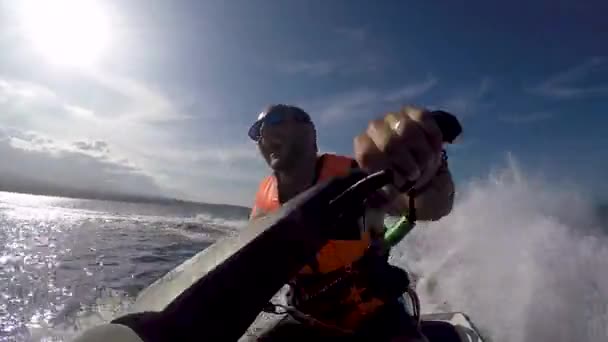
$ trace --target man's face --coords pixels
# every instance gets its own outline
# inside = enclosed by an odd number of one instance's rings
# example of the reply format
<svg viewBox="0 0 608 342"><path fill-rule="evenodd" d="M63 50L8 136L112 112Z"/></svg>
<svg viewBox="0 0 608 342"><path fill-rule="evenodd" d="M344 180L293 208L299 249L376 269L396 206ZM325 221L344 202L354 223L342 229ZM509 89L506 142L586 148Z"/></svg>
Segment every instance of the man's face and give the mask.
<svg viewBox="0 0 608 342"><path fill-rule="evenodd" d="M258 143L259 148L268 165L275 171L288 170L298 165L297 160L308 154L309 149L314 149L314 141L311 141L310 134L311 126L291 120L287 120L280 123L269 125L263 125L261 131L261 137Z"/></svg>

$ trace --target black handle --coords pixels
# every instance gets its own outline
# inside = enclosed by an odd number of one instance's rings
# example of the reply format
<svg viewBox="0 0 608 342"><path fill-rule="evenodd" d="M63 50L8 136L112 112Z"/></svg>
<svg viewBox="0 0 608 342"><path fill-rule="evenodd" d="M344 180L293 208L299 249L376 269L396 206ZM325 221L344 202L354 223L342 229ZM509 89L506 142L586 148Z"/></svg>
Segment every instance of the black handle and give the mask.
<svg viewBox="0 0 608 342"><path fill-rule="evenodd" d="M462 132L462 127L458 119L452 114L441 110L431 111L432 115L440 129L442 133L443 138L443 142L451 144Z"/></svg>

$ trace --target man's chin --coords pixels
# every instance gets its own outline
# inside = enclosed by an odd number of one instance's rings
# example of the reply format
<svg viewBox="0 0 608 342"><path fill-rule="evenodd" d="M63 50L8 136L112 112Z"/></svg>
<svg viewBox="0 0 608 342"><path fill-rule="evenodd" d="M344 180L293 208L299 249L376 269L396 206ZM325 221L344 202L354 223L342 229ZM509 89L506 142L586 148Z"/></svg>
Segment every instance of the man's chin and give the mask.
<svg viewBox="0 0 608 342"><path fill-rule="evenodd" d="M270 162L270 167L275 171L285 171L289 170L293 167L293 163L286 159L282 158L278 158L274 159L273 157Z"/></svg>
<svg viewBox="0 0 608 342"><path fill-rule="evenodd" d="M285 167L283 160L279 159L271 159L270 163L269 163L271 168L276 171L280 171L284 169Z"/></svg>

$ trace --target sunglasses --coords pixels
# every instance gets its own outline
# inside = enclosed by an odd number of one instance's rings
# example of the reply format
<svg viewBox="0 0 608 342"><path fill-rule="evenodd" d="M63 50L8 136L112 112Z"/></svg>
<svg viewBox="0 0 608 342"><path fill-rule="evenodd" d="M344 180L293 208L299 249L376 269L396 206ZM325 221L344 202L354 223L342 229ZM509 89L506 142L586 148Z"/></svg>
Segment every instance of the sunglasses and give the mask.
<svg viewBox="0 0 608 342"><path fill-rule="evenodd" d="M266 113L261 113L259 116L257 121L253 124L249 130L248 134L251 139L255 141L259 141L261 137L261 132L262 126L267 125L277 125L289 120L301 123L312 124L312 121L309 115L304 112L300 110L291 110L272 110Z"/></svg>

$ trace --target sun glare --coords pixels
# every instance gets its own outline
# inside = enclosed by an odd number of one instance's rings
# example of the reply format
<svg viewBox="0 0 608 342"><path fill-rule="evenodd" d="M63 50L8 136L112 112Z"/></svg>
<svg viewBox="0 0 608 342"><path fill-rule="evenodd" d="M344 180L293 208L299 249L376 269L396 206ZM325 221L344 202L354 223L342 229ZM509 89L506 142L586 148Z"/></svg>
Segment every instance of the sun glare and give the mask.
<svg viewBox="0 0 608 342"><path fill-rule="evenodd" d="M110 39L110 30L109 19L97 1L85 0L56 0L54 1L24 1L22 11L22 23L27 37L35 50L43 56L49 63L61 66L74 67L91 67L100 59Z"/></svg>

